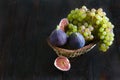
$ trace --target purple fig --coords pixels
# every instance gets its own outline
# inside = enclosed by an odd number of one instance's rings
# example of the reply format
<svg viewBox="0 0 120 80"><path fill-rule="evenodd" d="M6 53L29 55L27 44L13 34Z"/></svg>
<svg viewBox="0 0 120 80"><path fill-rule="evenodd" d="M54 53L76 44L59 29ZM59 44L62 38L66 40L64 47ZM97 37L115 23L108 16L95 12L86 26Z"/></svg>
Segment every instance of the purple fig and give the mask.
<svg viewBox="0 0 120 80"><path fill-rule="evenodd" d="M59 29L58 30L54 30L51 34L49 38L51 44L57 46L63 46L67 41L67 36L65 32Z"/></svg>
<svg viewBox="0 0 120 80"><path fill-rule="evenodd" d="M75 32L74 32L69 36L68 41L69 47L72 49L78 49L84 46L85 44L85 40L83 36L79 33Z"/></svg>
<svg viewBox="0 0 120 80"><path fill-rule="evenodd" d="M55 67L62 71L68 71L71 67L70 63L67 57L61 56L60 56L56 58L54 63Z"/></svg>

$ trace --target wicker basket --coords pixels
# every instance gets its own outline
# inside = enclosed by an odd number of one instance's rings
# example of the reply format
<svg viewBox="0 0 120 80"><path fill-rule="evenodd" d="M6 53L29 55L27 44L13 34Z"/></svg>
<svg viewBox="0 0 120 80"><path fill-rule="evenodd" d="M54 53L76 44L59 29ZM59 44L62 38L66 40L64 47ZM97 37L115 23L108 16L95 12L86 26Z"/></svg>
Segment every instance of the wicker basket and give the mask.
<svg viewBox="0 0 120 80"><path fill-rule="evenodd" d="M79 49L75 50L71 50L58 47L52 45L49 41L49 39L47 39L47 41L50 47L55 51L58 56L64 56L70 58L71 57L75 57L80 56L80 55L85 53L89 51L94 47L96 46L96 43L91 43Z"/></svg>

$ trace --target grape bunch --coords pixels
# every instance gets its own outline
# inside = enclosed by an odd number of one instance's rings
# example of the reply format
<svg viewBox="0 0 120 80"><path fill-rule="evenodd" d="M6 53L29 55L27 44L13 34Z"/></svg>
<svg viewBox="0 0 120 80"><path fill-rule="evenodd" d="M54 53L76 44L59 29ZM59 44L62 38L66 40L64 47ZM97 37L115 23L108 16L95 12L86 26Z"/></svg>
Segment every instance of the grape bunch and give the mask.
<svg viewBox="0 0 120 80"><path fill-rule="evenodd" d="M99 50L104 51L102 52L106 52L112 44L114 39L114 35L113 30L114 26L110 21L108 17L107 17L105 12L104 12L102 8L96 9L92 8L94 9L89 9L85 6L81 6L83 7L79 9L77 7L76 9L71 11L68 15L67 18L69 22L68 26L68 30L65 32L69 35L73 32L77 32L81 33L84 37L86 41L87 42L95 40L99 40Z"/></svg>
<svg viewBox="0 0 120 80"><path fill-rule="evenodd" d="M99 49L104 52L106 52L109 48L109 46L111 46L113 42L114 38L114 34L113 31L114 25L110 22L108 17L107 17L105 12L103 12L102 8L98 8L100 9L96 10L95 20L94 20L96 23L96 27L97 25L96 30L98 34L94 36L98 36L99 41L100 39L99 44Z"/></svg>
<svg viewBox="0 0 120 80"><path fill-rule="evenodd" d="M112 45L114 38L113 28L114 26L110 23L112 22L107 21L109 22L103 23L102 22L100 29L99 27L98 36L100 38L99 47L99 49L103 51L104 52L108 51L106 50L109 49L109 46Z"/></svg>

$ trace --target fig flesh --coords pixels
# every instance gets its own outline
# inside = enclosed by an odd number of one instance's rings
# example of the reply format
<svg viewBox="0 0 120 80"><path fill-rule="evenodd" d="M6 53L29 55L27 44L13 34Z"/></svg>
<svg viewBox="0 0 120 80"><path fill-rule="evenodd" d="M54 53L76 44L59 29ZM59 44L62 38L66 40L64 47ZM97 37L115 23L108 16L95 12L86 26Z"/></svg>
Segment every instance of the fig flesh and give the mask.
<svg viewBox="0 0 120 80"><path fill-rule="evenodd" d="M78 32L74 32L69 36L68 41L69 47L72 49L78 49L84 46L85 44L85 40L83 36L79 33Z"/></svg>
<svg viewBox="0 0 120 80"><path fill-rule="evenodd" d="M51 34L49 38L51 44L57 46L63 46L67 41L67 37L66 33L62 30L59 29L57 30L58 29L54 30Z"/></svg>
<svg viewBox="0 0 120 80"><path fill-rule="evenodd" d="M65 28L69 23L67 18L63 18L63 20L62 18L59 24L59 28L64 31L65 31Z"/></svg>
<svg viewBox="0 0 120 80"><path fill-rule="evenodd" d="M69 61L67 57L61 56L60 56L56 58L54 63L55 67L62 71L66 71L70 70L71 66Z"/></svg>

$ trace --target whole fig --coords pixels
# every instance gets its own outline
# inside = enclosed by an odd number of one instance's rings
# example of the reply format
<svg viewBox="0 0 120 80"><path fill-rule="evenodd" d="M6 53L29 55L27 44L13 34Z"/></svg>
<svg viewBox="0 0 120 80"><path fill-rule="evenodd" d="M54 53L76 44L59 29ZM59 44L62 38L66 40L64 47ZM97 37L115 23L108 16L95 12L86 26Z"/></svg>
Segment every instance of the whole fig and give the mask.
<svg viewBox="0 0 120 80"><path fill-rule="evenodd" d="M51 34L49 38L51 44L57 46L63 46L67 41L67 35L66 34L63 30L57 29L55 30L51 33Z"/></svg>
<svg viewBox="0 0 120 80"><path fill-rule="evenodd" d="M85 44L85 40L83 36L79 33L78 32L74 32L69 36L68 41L69 47L72 49L78 49L84 46Z"/></svg>

